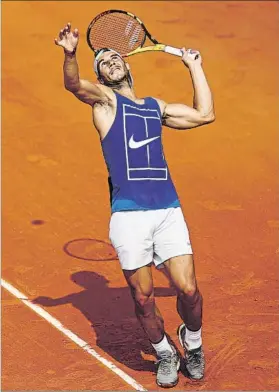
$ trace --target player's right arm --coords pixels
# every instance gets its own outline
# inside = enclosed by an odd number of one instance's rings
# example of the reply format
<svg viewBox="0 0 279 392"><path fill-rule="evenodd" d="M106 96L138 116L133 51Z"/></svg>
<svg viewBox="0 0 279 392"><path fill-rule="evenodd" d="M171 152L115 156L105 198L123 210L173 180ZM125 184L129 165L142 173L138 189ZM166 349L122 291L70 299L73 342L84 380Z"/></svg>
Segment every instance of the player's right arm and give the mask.
<svg viewBox="0 0 279 392"><path fill-rule="evenodd" d="M64 84L66 89L71 92L80 100L92 106L97 102L104 102L108 101L108 98L104 91L103 86L99 86L86 80L80 79L79 74L79 69L76 57L76 52L79 39L79 34L77 29L71 30L71 26L69 22L59 33L59 38L55 40L55 44L64 48L64 54L65 54L63 70L64 74Z"/></svg>

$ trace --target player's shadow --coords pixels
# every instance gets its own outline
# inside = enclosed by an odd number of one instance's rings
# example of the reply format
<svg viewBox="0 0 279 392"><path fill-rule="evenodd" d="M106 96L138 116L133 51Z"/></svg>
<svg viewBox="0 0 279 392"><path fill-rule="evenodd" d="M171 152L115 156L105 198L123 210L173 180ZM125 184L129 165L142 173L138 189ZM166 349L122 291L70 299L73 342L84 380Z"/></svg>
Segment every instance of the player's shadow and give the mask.
<svg viewBox="0 0 279 392"><path fill-rule="evenodd" d="M114 359L130 368L139 371L143 370L154 371L154 351L135 316L134 309L134 304L128 287L112 288L108 286L109 281L101 275L94 272L85 271L81 271L71 275L71 280L85 289L77 293L73 293L60 298L38 297L32 301L34 303L49 307L67 304L71 304L80 311L88 319L95 331L97 339L97 345ZM165 288L155 288L155 296L159 297L174 296L176 291L170 287Z"/></svg>

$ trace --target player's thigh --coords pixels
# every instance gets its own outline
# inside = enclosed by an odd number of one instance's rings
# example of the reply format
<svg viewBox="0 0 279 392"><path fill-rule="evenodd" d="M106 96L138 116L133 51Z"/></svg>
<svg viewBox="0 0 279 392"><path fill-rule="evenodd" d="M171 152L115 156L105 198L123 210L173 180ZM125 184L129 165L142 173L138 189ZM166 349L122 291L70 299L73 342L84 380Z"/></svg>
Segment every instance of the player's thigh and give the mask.
<svg viewBox="0 0 279 392"><path fill-rule="evenodd" d="M133 271L151 263L153 258L152 221L148 219L149 215L142 212L144 211L121 211L113 214L110 221L110 229L109 236L112 244L117 253L121 266L123 270L129 270Z"/></svg>
<svg viewBox="0 0 279 392"><path fill-rule="evenodd" d="M181 208L172 208L164 210L164 219L160 223L157 228L154 234L154 262L157 268L162 267L164 263L168 260L177 256L186 255L190 255L193 253L190 241L188 228L183 215Z"/></svg>
<svg viewBox="0 0 279 392"><path fill-rule="evenodd" d="M164 263L168 275L170 279L174 285L179 291L190 292L195 292L197 284L196 282L195 269L193 255L189 254L177 256L171 258Z"/></svg>
<svg viewBox="0 0 279 392"><path fill-rule="evenodd" d="M142 305L147 301L154 298L154 292L153 279L152 274L151 265L147 265L135 270L123 270L123 273L128 284L131 290L132 295L134 299L137 302Z"/></svg>

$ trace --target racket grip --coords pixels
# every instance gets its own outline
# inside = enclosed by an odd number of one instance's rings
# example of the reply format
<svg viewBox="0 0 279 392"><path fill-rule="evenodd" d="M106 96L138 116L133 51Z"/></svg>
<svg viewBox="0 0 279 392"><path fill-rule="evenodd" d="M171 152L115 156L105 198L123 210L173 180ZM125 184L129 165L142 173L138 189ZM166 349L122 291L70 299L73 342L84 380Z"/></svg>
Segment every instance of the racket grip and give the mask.
<svg viewBox="0 0 279 392"><path fill-rule="evenodd" d="M182 57L182 51L180 49L176 48L175 48L171 46L166 45L164 49L165 52L167 53L181 57Z"/></svg>

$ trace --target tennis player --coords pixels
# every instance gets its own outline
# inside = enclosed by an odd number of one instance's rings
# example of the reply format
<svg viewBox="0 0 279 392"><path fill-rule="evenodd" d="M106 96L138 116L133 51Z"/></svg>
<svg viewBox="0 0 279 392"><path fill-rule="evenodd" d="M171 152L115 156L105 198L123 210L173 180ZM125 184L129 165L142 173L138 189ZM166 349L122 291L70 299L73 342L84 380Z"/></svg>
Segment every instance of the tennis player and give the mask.
<svg viewBox="0 0 279 392"><path fill-rule="evenodd" d="M133 86L133 81L129 66L118 53L108 48L101 49L94 59L94 68L98 81L94 83L80 78L76 54L80 33L68 23L60 32L54 43L64 48L64 87L79 99L92 107L93 122L99 134L104 158L108 169L112 212L109 233L110 239L116 251L135 304L135 313L157 354L157 384L162 387L171 387L177 385L180 360L177 351L166 337L163 319L155 302L151 267L153 262L157 268L164 268L177 290L177 310L183 322L178 329L178 336L185 353L185 361L188 375L191 379L198 380L204 376L205 363L202 345L202 296L198 288L194 268L193 254L188 230L177 194L164 156L161 137L162 133L162 125L172 128L182 130L198 127L215 121L212 95L202 68L202 59L198 51L181 49L183 54L182 61L189 70L194 90L194 103L192 108L182 104L168 104L161 100L148 97L143 99L137 98Z"/></svg>

